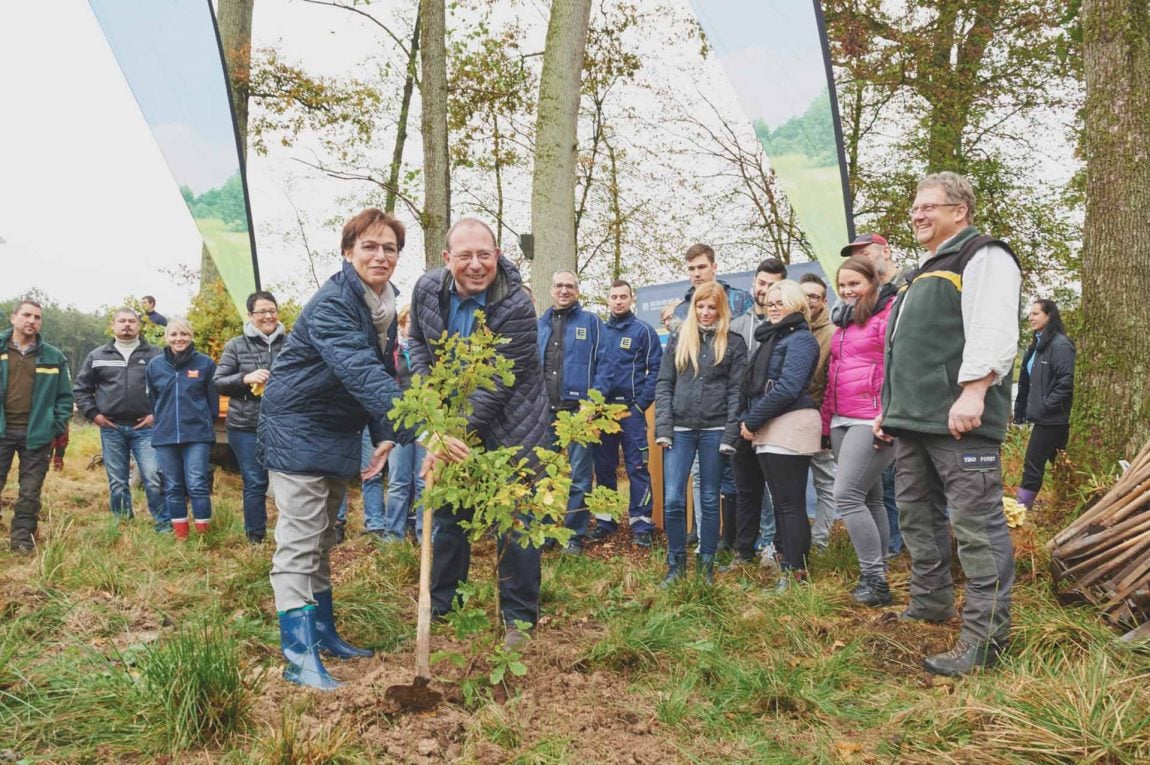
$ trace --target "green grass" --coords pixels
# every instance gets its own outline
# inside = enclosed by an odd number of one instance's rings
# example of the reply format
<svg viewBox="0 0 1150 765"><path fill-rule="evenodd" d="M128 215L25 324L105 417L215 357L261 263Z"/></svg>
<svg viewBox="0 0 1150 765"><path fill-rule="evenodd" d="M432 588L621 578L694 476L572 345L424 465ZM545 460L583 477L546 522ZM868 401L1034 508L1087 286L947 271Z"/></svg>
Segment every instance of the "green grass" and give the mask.
<svg viewBox="0 0 1150 765"><path fill-rule="evenodd" d="M355 763L415 759L418 742L435 738L438 755L466 761L573 763L602 761L604 739L616 759L626 760L634 746L641 761L710 763L877 762L1137 763L1150 758L1150 648L1123 644L1092 609L1062 606L1050 595L1043 544L1054 528L1016 534L1020 554L1010 652L997 670L958 680L933 680L919 668L923 654L949 646L953 628L901 624L889 619L906 603L906 559L894 562L895 605L885 610L856 607L847 594L858 574L853 549L841 530L811 564L812 584L774 593L775 574L757 567L721 577L714 587L692 574L664 591L658 587L666 566L658 549L650 558L544 555L541 627L523 654L530 675L512 682L507 700L489 690L467 705L459 700L464 671L445 661L433 666L450 701L431 715L398 715L380 705L386 684L410 681L419 551L411 545L375 546L367 537L351 535L333 565L337 622L347 640L379 650L377 659L332 665L349 687L327 696L287 687L280 678L278 635L269 579L272 544L252 548L243 539L238 478L219 472L212 531L183 543L154 532L140 496L136 521L117 524L108 512L103 472L82 469L99 442L91 428L76 427L65 471L49 476L40 546L32 558L0 552L0 746L31 762L179 761L237 763ZM490 611L494 606L493 545L484 541L473 552L473 604ZM481 640L459 640L449 628L435 627L432 648L468 655ZM1012 475L1020 468L1020 446L1011 444L1004 462ZM478 677L491 666L477 655L471 671Z"/></svg>

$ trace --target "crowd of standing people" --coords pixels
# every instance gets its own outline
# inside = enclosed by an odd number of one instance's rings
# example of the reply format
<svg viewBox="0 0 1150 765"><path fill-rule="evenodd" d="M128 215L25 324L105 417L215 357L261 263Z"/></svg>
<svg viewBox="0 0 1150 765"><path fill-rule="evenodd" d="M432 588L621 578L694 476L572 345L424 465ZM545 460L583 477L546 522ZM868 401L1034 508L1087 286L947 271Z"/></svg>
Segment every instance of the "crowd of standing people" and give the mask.
<svg viewBox="0 0 1150 765"><path fill-rule="evenodd" d="M620 451L631 488L627 516L634 546L649 550L654 529L646 412L654 405L654 443L662 452L667 587L686 575L691 546L696 544L695 569L706 581L763 557L779 563L779 591L806 584L812 548L826 546L836 510L858 558L859 578L851 597L867 607L891 604L888 558L900 535L912 558L906 619L939 622L956 615L951 563L952 532L966 581L961 634L951 650L923 659L929 671L952 676L994 664L1009 640L1013 552L1002 509L1001 445L1011 418L1011 375L1017 350L1021 272L1009 245L976 230L974 190L962 176L943 172L923 178L909 213L913 232L926 253L916 269L897 269L885 238L865 233L846 246L833 283L840 303L830 311L826 284L812 273L795 282L775 258L760 263L749 294L720 280L714 249L699 243L685 252L690 289L662 318L670 333L664 348L654 327L635 316L632 284L618 279L610 287L606 322L581 305L577 273L552 274L551 307L537 318L531 294L485 222L463 218L447 232L442 267L423 274L404 308L392 281L406 231L392 215L368 208L347 222L341 236L342 268L307 303L289 334L270 292L251 294L243 334L228 342L218 363L196 350L191 326L183 318L163 318L165 348L140 338L140 316L127 307L113 314L112 341L89 354L74 383L75 405L100 431L113 514L133 514L127 467L135 456L156 531L207 531L211 517L210 449L220 393L228 395L227 434L243 479L244 531L254 545L268 534L266 498L270 489L278 510L271 577L288 680L323 689L339 685L324 668L320 652L342 658L371 654L344 641L335 629L330 552L342 536L349 481L362 478L367 530L386 540L401 540L424 475L439 461L462 461L471 453L466 443L397 428L387 416L413 375L436 365L440 335L470 336L481 312L514 370L514 383L474 393L469 431L486 447L513 446L531 460L534 447L554 444L553 422L595 390L628 409L620 430L595 447L569 446L572 486L567 501L568 555L617 532L617 520L590 517L584 501L594 482L615 488ZM15 454L20 455L20 494L12 527L13 550L31 550L50 445L66 434L74 397L63 355L40 339L40 306L25 300L15 307L0 366L0 489ZM1075 353L1053 302L1040 299L1028 311L1034 338L1023 358L1012 421L1033 423L1018 500L1029 507L1041 486L1046 465L1067 442ZM499 590L509 645L538 621L542 551L502 539ZM465 511L435 507L433 536L432 606L435 616L448 612L471 563ZM813 527L808 518L806 491L812 477L818 498ZM691 475L697 480L696 522L687 524ZM734 553L730 567L716 569L722 545ZM390 464L386 504L380 476Z"/></svg>

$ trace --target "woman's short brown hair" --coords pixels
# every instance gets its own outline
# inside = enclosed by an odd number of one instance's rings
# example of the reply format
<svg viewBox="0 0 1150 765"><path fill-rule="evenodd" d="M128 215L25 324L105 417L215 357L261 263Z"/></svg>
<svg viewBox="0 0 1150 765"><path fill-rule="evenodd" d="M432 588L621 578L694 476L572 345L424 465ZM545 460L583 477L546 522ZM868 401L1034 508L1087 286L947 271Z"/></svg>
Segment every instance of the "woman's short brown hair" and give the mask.
<svg viewBox="0 0 1150 765"><path fill-rule="evenodd" d="M397 247L402 252L405 242L405 226L392 215L377 208L366 208L348 221L343 228L341 242L341 254L345 255L353 249L357 240L367 231L381 224L391 228L395 234Z"/></svg>

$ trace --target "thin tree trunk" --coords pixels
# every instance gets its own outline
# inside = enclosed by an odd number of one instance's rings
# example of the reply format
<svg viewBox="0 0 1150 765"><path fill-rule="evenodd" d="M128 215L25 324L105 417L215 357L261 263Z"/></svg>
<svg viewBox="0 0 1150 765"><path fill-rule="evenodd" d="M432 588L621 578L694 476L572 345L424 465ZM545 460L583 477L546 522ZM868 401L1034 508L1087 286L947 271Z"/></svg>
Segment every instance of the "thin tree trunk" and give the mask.
<svg viewBox="0 0 1150 765"><path fill-rule="evenodd" d="M448 97L445 40L446 29L444 0L420 0L421 91L425 197L423 220L425 263L429 269L442 265L441 255L450 221L450 169L447 119Z"/></svg>
<svg viewBox="0 0 1150 765"><path fill-rule="evenodd" d="M248 110L250 94L251 40L254 0L219 0L216 14L222 48L227 69L228 79L236 123L241 162L246 164ZM201 258L200 281L201 289L221 279L207 246L204 242Z"/></svg>
<svg viewBox="0 0 1150 765"><path fill-rule="evenodd" d="M497 203L495 228L496 236L496 244L498 248L502 248L503 226L505 203L502 172L502 138L499 126L497 114L493 110L491 115L493 144L492 156L493 160Z"/></svg>
<svg viewBox="0 0 1150 765"><path fill-rule="evenodd" d="M532 193L532 231L535 237L535 259L530 273L534 295L541 296L548 294L552 273L562 269L576 270L575 187L577 156L577 129L582 71L592 0L553 0L546 39L540 85Z"/></svg>
<svg viewBox="0 0 1150 765"><path fill-rule="evenodd" d="M249 98L250 94L251 41L254 0L219 0L217 19L228 75L242 153L246 160L246 146Z"/></svg>
<svg viewBox="0 0 1150 765"><path fill-rule="evenodd" d="M385 212L394 212L398 195L399 181L402 168L402 161L406 139L410 107L419 63L418 53L421 23L421 14L417 10L411 41L395 141L388 179L385 201Z"/></svg>
<svg viewBox="0 0 1150 765"><path fill-rule="evenodd" d="M1118 459L1131 458L1150 437L1150 300L1150 241L1145 234L1146 212L1150 207L1150 9L1145 0L1086 0L1082 4L1086 98L1084 114L1086 174L1086 212L1083 243L1082 324L1078 337L1076 388L1072 425L1072 455L1079 470L1110 469Z"/></svg>

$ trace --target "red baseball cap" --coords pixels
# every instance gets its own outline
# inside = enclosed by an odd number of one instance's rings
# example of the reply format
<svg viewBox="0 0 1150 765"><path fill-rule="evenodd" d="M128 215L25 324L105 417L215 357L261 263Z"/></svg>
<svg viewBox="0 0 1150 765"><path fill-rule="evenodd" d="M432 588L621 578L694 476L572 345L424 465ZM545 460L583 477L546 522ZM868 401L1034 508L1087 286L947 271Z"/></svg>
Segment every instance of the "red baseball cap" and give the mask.
<svg viewBox="0 0 1150 765"><path fill-rule="evenodd" d="M856 248L872 244L878 244L884 246L888 245L887 240L882 236L875 233L865 233L859 235L849 244L841 249L840 253L842 257L849 257L854 254L855 247Z"/></svg>

